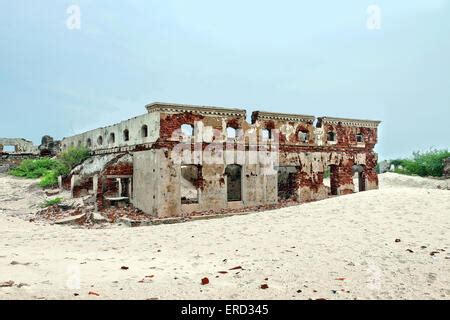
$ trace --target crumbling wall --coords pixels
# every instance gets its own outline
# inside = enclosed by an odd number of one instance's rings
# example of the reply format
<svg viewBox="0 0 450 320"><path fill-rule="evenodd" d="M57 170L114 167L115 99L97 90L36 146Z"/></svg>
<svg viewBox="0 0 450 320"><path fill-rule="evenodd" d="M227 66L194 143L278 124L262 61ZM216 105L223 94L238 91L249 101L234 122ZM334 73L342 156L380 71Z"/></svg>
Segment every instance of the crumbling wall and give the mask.
<svg viewBox="0 0 450 320"><path fill-rule="evenodd" d="M150 116L135 118L133 126L128 122L84 134L80 137L91 139L93 144L91 148L94 154L130 151L134 158L122 167L117 164L104 164L106 158L93 158L91 167L97 161L106 168L97 174L104 177L133 174L133 194L132 203L144 212L160 217L176 217L199 211L222 210L274 204L281 200L295 200L299 203L323 199L331 195L342 195L353 193L355 188L353 180L354 166L360 166L360 183L364 184L362 190L378 189L378 177L376 171L377 156L373 149L377 141L377 127L379 122L374 121L321 117L316 124L314 116L259 112L252 113L252 124L246 123L246 110L156 103L147 107ZM130 136L136 136L136 132L145 120L153 121L148 124L149 139L138 139L125 143L95 144L95 135L101 134L104 142L109 131L116 132L116 139L120 139L120 130L129 130ZM99 177L99 198L109 192L116 193L115 183ZM239 166L240 179L230 178L233 174L228 165ZM198 170L196 176L181 171L184 165ZM80 136L64 139L65 143L75 143ZM325 174L330 170L329 187L324 184ZM287 174L277 170L284 167L295 168ZM187 134L181 129L184 125L189 127Z"/></svg>
<svg viewBox="0 0 450 320"><path fill-rule="evenodd" d="M61 142L61 150L64 151L71 147L86 147L95 154L101 154L105 150L117 153L131 151L138 145L142 146L148 144L154 143L159 138L159 113L149 113L124 121L114 125L89 131L81 134L65 138ZM127 140L125 136L126 131L128 132ZM144 131L146 131L146 136L143 135ZM145 126L146 130L142 130Z"/></svg>
<svg viewBox="0 0 450 320"><path fill-rule="evenodd" d="M104 197L120 197L123 195L119 194L118 195L119 187L118 183L122 184L122 180L129 181L131 187L133 174L134 173L133 158L132 154L126 153L117 156L106 164L103 169L98 175L96 193L97 209L102 210L106 206L108 206L108 203ZM129 200L132 204L133 193L131 189L130 192L125 192L128 194Z"/></svg>
<svg viewBox="0 0 450 320"><path fill-rule="evenodd" d="M54 140L54 138L50 136L47 135L41 138L41 144L38 148L39 152L41 156L56 156L61 150L61 142L57 140Z"/></svg>
<svg viewBox="0 0 450 320"><path fill-rule="evenodd" d="M0 154L5 154L3 153L12 154L35 154L37 153L37 149L33 144L31 141L26 140L22 138L0 138ZM14 147L14 150L8 151L4 150L5 146L10 146Z"/></svg>

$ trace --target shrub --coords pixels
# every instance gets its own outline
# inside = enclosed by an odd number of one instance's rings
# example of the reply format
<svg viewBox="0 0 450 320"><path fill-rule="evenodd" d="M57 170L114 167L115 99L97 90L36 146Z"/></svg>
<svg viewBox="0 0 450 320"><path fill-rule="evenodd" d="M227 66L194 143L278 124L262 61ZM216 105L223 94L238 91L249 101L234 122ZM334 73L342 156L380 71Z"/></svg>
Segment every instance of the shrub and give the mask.
<svg viewBox="0 0 450 320"><path fill-rule="evenodd" d="M394 171L397 173L410 175L429 176L439 177L443 175L443 160L450 157L450 152L447 150L432 150L425 152L414 152L412 159L399 159L391 161L391 164L398 166L402 166L402 169L398 168Z"/></svg>
<svg viewBox="0 0 450 320"><path fill-rule="evenodd" d="M55 198L53 199L47 200L40 206L44 208L45 208L55 205L59 204L64 200L61 198Z"/></svg>
<svg viewBox="0 0 450 320"><path fill-rule="evenodd" d="M32 179L41 178L40 185L43 188L55 187L58 183L58 176L62 175L63 176L70 173L71 169L80 164L90 156L89 151L84 148L71 148L66 151L62 152L56 159L44 158L33 160L25 160L17 167L11 170L10 175Z"/></svg>
<svg viewBox="0 0 450 320"><path fill-rule="evenodd" d="M44 158L40 159L33 160L31 159L25 160L17 167L11 170L10 173L11 175L19 177L23 177L31 179L36 179L41 177L45 175L48 171L57 169L60 165L56 160L48 158Z"/></svg>
<svg viewBox="0 0 450 320"><path fill-rule="evenodd" d="M51 170L52 171L47 171L47 172L41 179L39 183L40 187L45 188L49 188L54 187L58 185L58 178L59 174L55 171Z"/></svg>
<svg viewBox="0 0 450 320"><path fill-rule="evenodd" d="M90 154L89 150L85 148L81 147L79 148L70 148L67 150L63 152L58 156L58 160L66 167L71 169L85 161L89 156Z"/></svg>

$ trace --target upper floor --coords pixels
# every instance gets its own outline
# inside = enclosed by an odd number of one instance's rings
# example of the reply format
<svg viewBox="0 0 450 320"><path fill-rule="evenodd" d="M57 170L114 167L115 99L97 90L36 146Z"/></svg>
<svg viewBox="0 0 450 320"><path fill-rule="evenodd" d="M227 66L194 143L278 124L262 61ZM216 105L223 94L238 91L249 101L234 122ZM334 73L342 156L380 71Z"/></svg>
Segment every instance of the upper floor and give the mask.
<svg viewBox="0 0 450 320"><path fill-rule="evenodd" d="M380 121L328 117L317 117L310 115L276 113L270 112L256 111L252 113L250 123L246 121L247 115L246 110L240 109L165 103L156 102L146 106L148 112L140 116L106 127L93 130L63 139L60 146L63 150L71 147L84 146L96 153L122 151L130 150L138 146L151 148L156 142L160 145L180 142L191 143L240 143L247 146L263 144L276 144L294 147L373 148L377 141L377 129Z"/></svg>

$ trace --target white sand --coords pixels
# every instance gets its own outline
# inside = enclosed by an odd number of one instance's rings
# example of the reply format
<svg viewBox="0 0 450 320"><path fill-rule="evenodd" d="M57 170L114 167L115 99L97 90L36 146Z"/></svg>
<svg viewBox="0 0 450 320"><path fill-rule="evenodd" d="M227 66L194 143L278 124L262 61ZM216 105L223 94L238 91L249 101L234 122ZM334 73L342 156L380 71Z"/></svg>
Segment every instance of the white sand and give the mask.
<svg viewBox="0 0 450 320"><path fill-rule="evenodd" d="M16 283L11 287L0 287L0 299L147 299L151 298L168 299L317 299L450 299L450 191L410 187L399 175L381 175L381 189L283 209L227 218L168 225L134 228L113 227L101 230L77 229L65 226L38 225L13 215L12 209L28 211L26 200L7 201L13 196L21 198L26 190L21 187L25 182L16 182L11 187L11 179L0 175L0 208L8 210L0 210L0 283L11 280ZM211 283L202 287L199 281L207 276ZM428 179L414 178L422 181L419 186L430 186ZM263 291L260 284L268 284L269 288ZM89 295L89 290L98 293L99 297ZM244 270L228 270L240 265ZM129 270L121 270L121 266L128 266ZM225 269L229 274L218 274ZM77 289L77 278L81 285Z"/></svg>

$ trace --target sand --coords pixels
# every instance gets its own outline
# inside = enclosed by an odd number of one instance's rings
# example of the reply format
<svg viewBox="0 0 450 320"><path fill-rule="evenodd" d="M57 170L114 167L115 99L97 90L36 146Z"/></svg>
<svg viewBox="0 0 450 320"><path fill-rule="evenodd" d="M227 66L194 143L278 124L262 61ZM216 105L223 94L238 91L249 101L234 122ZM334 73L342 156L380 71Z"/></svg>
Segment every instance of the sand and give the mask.
<svg viewBox="0 0 450 320"><path fill-rule="evenodd" d="M0 299L320 299L450 299L450 191L436 189L435 180L414 177L414 182L408 182L410 178L393 174L382 174L380 189L282 209L226 218L138 228L112 227L105 229L78 229L74 227L38 224L26 221L27 213L34 211L30 205L44 196L31 182L0 175ZM200 285L203 277L209 278L209 285ZM261 284L268 284L268 289L261 289Z"/></svg>

